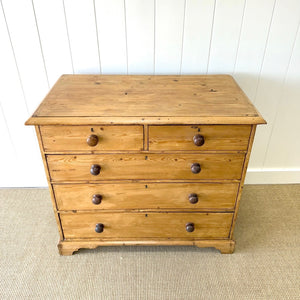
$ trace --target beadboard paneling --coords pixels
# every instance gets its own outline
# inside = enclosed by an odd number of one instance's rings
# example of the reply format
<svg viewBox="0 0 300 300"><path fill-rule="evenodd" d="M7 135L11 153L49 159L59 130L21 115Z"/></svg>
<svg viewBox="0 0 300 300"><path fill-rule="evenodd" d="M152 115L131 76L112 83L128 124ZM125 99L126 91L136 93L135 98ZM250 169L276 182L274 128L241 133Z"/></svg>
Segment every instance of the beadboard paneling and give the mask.
<svg viewBox="0 0 300 300"><path fill-rule="evenodd" d="M234 70L234 76L240 86L250 99L254 99L255 98L258 82L266 48L275 5L275 0L271 1L251 0L253 1L246 1L243 20L235 65ZM260 7L260 9L256 8Z"/></svg>
<svg viewBox="0 0 300 300"><path fill-rule="evenodd" d="M155 13L155 74L159 75L162 74L180 74L183 33L186 1L182 0L156 0Z"/></svg>
<svg viewBox="0 0 300 300"><path fill-rule="evenodd" d="M228 1L216 1L215 11L213 25L210 50L207 70L208 74L214 74L223 73L232 74L233 72L237 53L242 23L244 14L245 0L235 0L233 5L228 5Z"/></svg>
<svg viewBox="0 0 300 300"><path fill-rule="evenodd" d="M50 86L52 86L62 74L71 74L74 72L70 46L66 22L64 6L63 2L60 0L44 1L34 0L33 3L40 37L44 60Z"/></svg>
<svg viewBox="0 0 300 300"><path fill-rule="evenodd" d="M29 114L18 70L16 64L15 57L4 16L2 9L0 12L0 38L1 42L0 59L0 90L1 108L0 135L1 139L0 158L0 186L11 186L18 182L20 186L31 186L33 178L37 186L46 185L42 162L39 160L40 156L38 145L33 128L24 127L24 116ZM29 172L32 174L30 177Z"/></svg>
<svg viewBox="0 0 300 300"><path fill-rule="evenodd" d="M299 182L300 158L300 141L298 137L300 130L300 29L300 2L296 0L273 0L267 1L251 0L222 1L216 0L85 0L1 0L0 12L0 133L2 141L0 151L0 186L46 186L46 181L33 128L24 126L24 122L33 111L60 75L64 73L126 74L205 74L226 73L232 75L268 121L268 125L258 127L246 183L276 183Z"/></svg>
<svg viewBox="0 0 300 300"><path fill-rule="evenodd" d="M300 143L298 142L300 134L300 124L299 119L300 107L299 105L300 97L300 31L298 25L297 37L294 44L283 86L283 90L280 96L279 102L271 133L269 137L270 141L268 145L264 163L264 167L269 168L275 165L282 168L292 168L295 166L300 166ZM293 147L292 152L287 145L291 145Z"/></svg>
<svg viewBox="0 0 300 300"><path fill-rule="evenodd" d="M47 75L45 67L43 54L40 43L38 30L32 3L32 0L15 1L17 0L3 0L2 5L8 28L10 39L13 47L12 51L14 52L21 81L29 111L33 111L37 106L48 91L49 87Z"/></svg>
<svg viewBox="0 0 300 300"><path fill-rule="evenodd" d="M75 74L100 74L100 61L98 47L97 31L95 15L94 2L93 0L64 0L64 6L69 38L74 71ZM42 2L41 0L37 0Z"/></svg>
<svg viewBox="0 0 300 300"><path fill-rule="evenodd" d="M191 0L187 0L186 5L185 14L184 31L182 51L181 74L205 74L207 70L208 60L210 49L211 35L214 17L215 5L215 0L209 0L199 1Z"/></svg>
<svg viewBox="0 0 300 300"><path fill-rule="evenodd" d="M125 11L124 0L113 0L109 1L103 0L96 0L95 5L98 35L99 47L101 66L101 74L127 74L127 57L126 34Z"/></svg>
<svg viewBox="0 0 300 300"><path fill-rule="evenodd" d="M289 63L292 55L299 23L300 1L296 0L277 0L275 5L273 17L261 71L257 88L256 97L252 100L258 109L268 122L267 126L261 126L257 131L256 138L254 142L250 166L256 168L263 168L265 163L273 127L277 112L279 108L279 104L284 88L286 78L290 64ZM276 159L274 167L284 167ZM279 151L277 155L281 156L283 152ZM287 131L287 135L292 134ZM293 148L293 144L288 146Z"/></svg>
<svg viewBox="0 0 300 300"><path fill-rule="evenodd" d="M154 30L154 13L155 5L154 7L155 0L132 0L130 1L126 1L126 32L127 40L128 62L128 74L153 74L154 70L154 37L155 39Z"/></svg>

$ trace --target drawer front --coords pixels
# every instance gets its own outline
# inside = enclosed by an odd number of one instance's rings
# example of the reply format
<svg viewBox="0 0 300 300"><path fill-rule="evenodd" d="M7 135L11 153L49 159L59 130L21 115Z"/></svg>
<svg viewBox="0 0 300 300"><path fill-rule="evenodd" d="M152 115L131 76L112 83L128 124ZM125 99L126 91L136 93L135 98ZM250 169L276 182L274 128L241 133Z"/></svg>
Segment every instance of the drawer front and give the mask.
<svg viewBox="0 0 300 300"><path fill-rule="evenodd" d="M201 125L197 126L187 125L182 126L149 126L149 150L175 150L186 151L223 150L247 150L248 142L251 130L251 126L247 125Z"/></svg>
<svg viewBox="0 0 300 300"><path fill-rule="evenodd" d="M146 155L142 154L103 154L101 155L48 155L47 158L51 180L59 182L68 181L96 181L101 180L124 179L178 179L182 180L187 179L193 180L224 179L240 179L244 156L243 154L170 154L166 155L160 154L150 154ZM196 174L192 172L192 169L200 172ZM92 175L91 173L97 174L101 167L99 175Z"/></svg>
<svg viewBox="0 0 300 300"><path fill-rule="evenodd" d="M118 184L112 183L110 184L80 184L74 185L70 184L62 185L53 185L55 196L59 210L92 210L97 209L101 210L152 209L163 209L172 210L176 209L187 210L234 210L236 196L238 188L238 183L217 184L209 183L138 183Z"/></svg>
<svg viewBox="0 0 300 300"><path fill-rule="evenodd" d="M233 213L121 213L72 213L68 214L61 214L61 221L65 239L80 238L165 238L169 237L176 238L227 238L229 234ZM194 232L187 232L186 225L193 222ZM96 224L99 224L97 229L101 228L101 224L103 224L103 232L95 232Z"/></svg>
<svg viewBox="0 0 300 300"><path fill-rule="evenodd" d="M143 126L133 125L131 126L41 126L40 128L42 136L44 151L62 152L79 151L97 151L120 150L143 150Z"/></svg>

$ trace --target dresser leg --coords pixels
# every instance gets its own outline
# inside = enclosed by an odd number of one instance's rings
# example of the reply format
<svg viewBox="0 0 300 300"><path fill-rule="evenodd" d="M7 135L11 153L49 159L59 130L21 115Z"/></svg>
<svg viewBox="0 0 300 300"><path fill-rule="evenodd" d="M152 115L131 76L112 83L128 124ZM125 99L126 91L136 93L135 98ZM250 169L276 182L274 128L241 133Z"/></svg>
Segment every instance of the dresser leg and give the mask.
<svg viewBox="0 0 300 300"><path fill-rule="evenodd" d="M201 248L206 247L213 247L217 249L222 253L220 254L232 254L234 251L235 245L235 241L233 240L213 240L209 241L205 240L207 241L199 241L195 242L195 244L196 246Z"/></svg>
<svg viewBox="0 0 300 300"><path fill-rule="evenodd" d="M65 256L71 256L74 252L78 250L79 248L73 245L71 244L73 243L68 243L61 241L60 241L58 245L56 246L58 246L59 254Z"/></svg>
<svg viewBox="0 0 300 300"><path fill-rule="evenodd" d="M228 242L221 244L215 247L217 249L222 253L220 254L232 254L234 252L235 246L235 241L233 240L229 240Z"/></svg>

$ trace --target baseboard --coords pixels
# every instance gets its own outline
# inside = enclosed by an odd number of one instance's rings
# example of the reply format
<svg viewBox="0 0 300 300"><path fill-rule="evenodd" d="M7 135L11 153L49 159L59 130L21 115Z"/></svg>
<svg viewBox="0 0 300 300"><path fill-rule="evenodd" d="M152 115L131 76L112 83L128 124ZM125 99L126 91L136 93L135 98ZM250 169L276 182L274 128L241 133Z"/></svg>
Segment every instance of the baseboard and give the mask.
<svg viewBox="0 0 300 300"><path fill-rule="evenodd" d="M300 169L248 169L245 180L245 184L293 184L300 183Z"/></svg>

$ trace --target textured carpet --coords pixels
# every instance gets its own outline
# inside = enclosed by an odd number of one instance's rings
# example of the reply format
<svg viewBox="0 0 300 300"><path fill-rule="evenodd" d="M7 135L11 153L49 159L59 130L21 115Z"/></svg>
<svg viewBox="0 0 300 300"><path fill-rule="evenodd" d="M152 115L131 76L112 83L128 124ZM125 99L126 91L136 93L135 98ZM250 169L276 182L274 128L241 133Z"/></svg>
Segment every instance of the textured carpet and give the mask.
<svg viewBox="0 0 300 300"><path fill-rule="evenodd" d="M213 248L201 249L194 247L106 247L89 250L82 249L73 256L65 257L59 256L56 246L59 239L48 190L44 189L0 189L1 216L0 221L0 255L1 262L0 299L156 299L295 299L300 299L300 185L250 185L245 187L235 232L235 237L237 241L235 253L231 255L222 255Z"/></svg>

